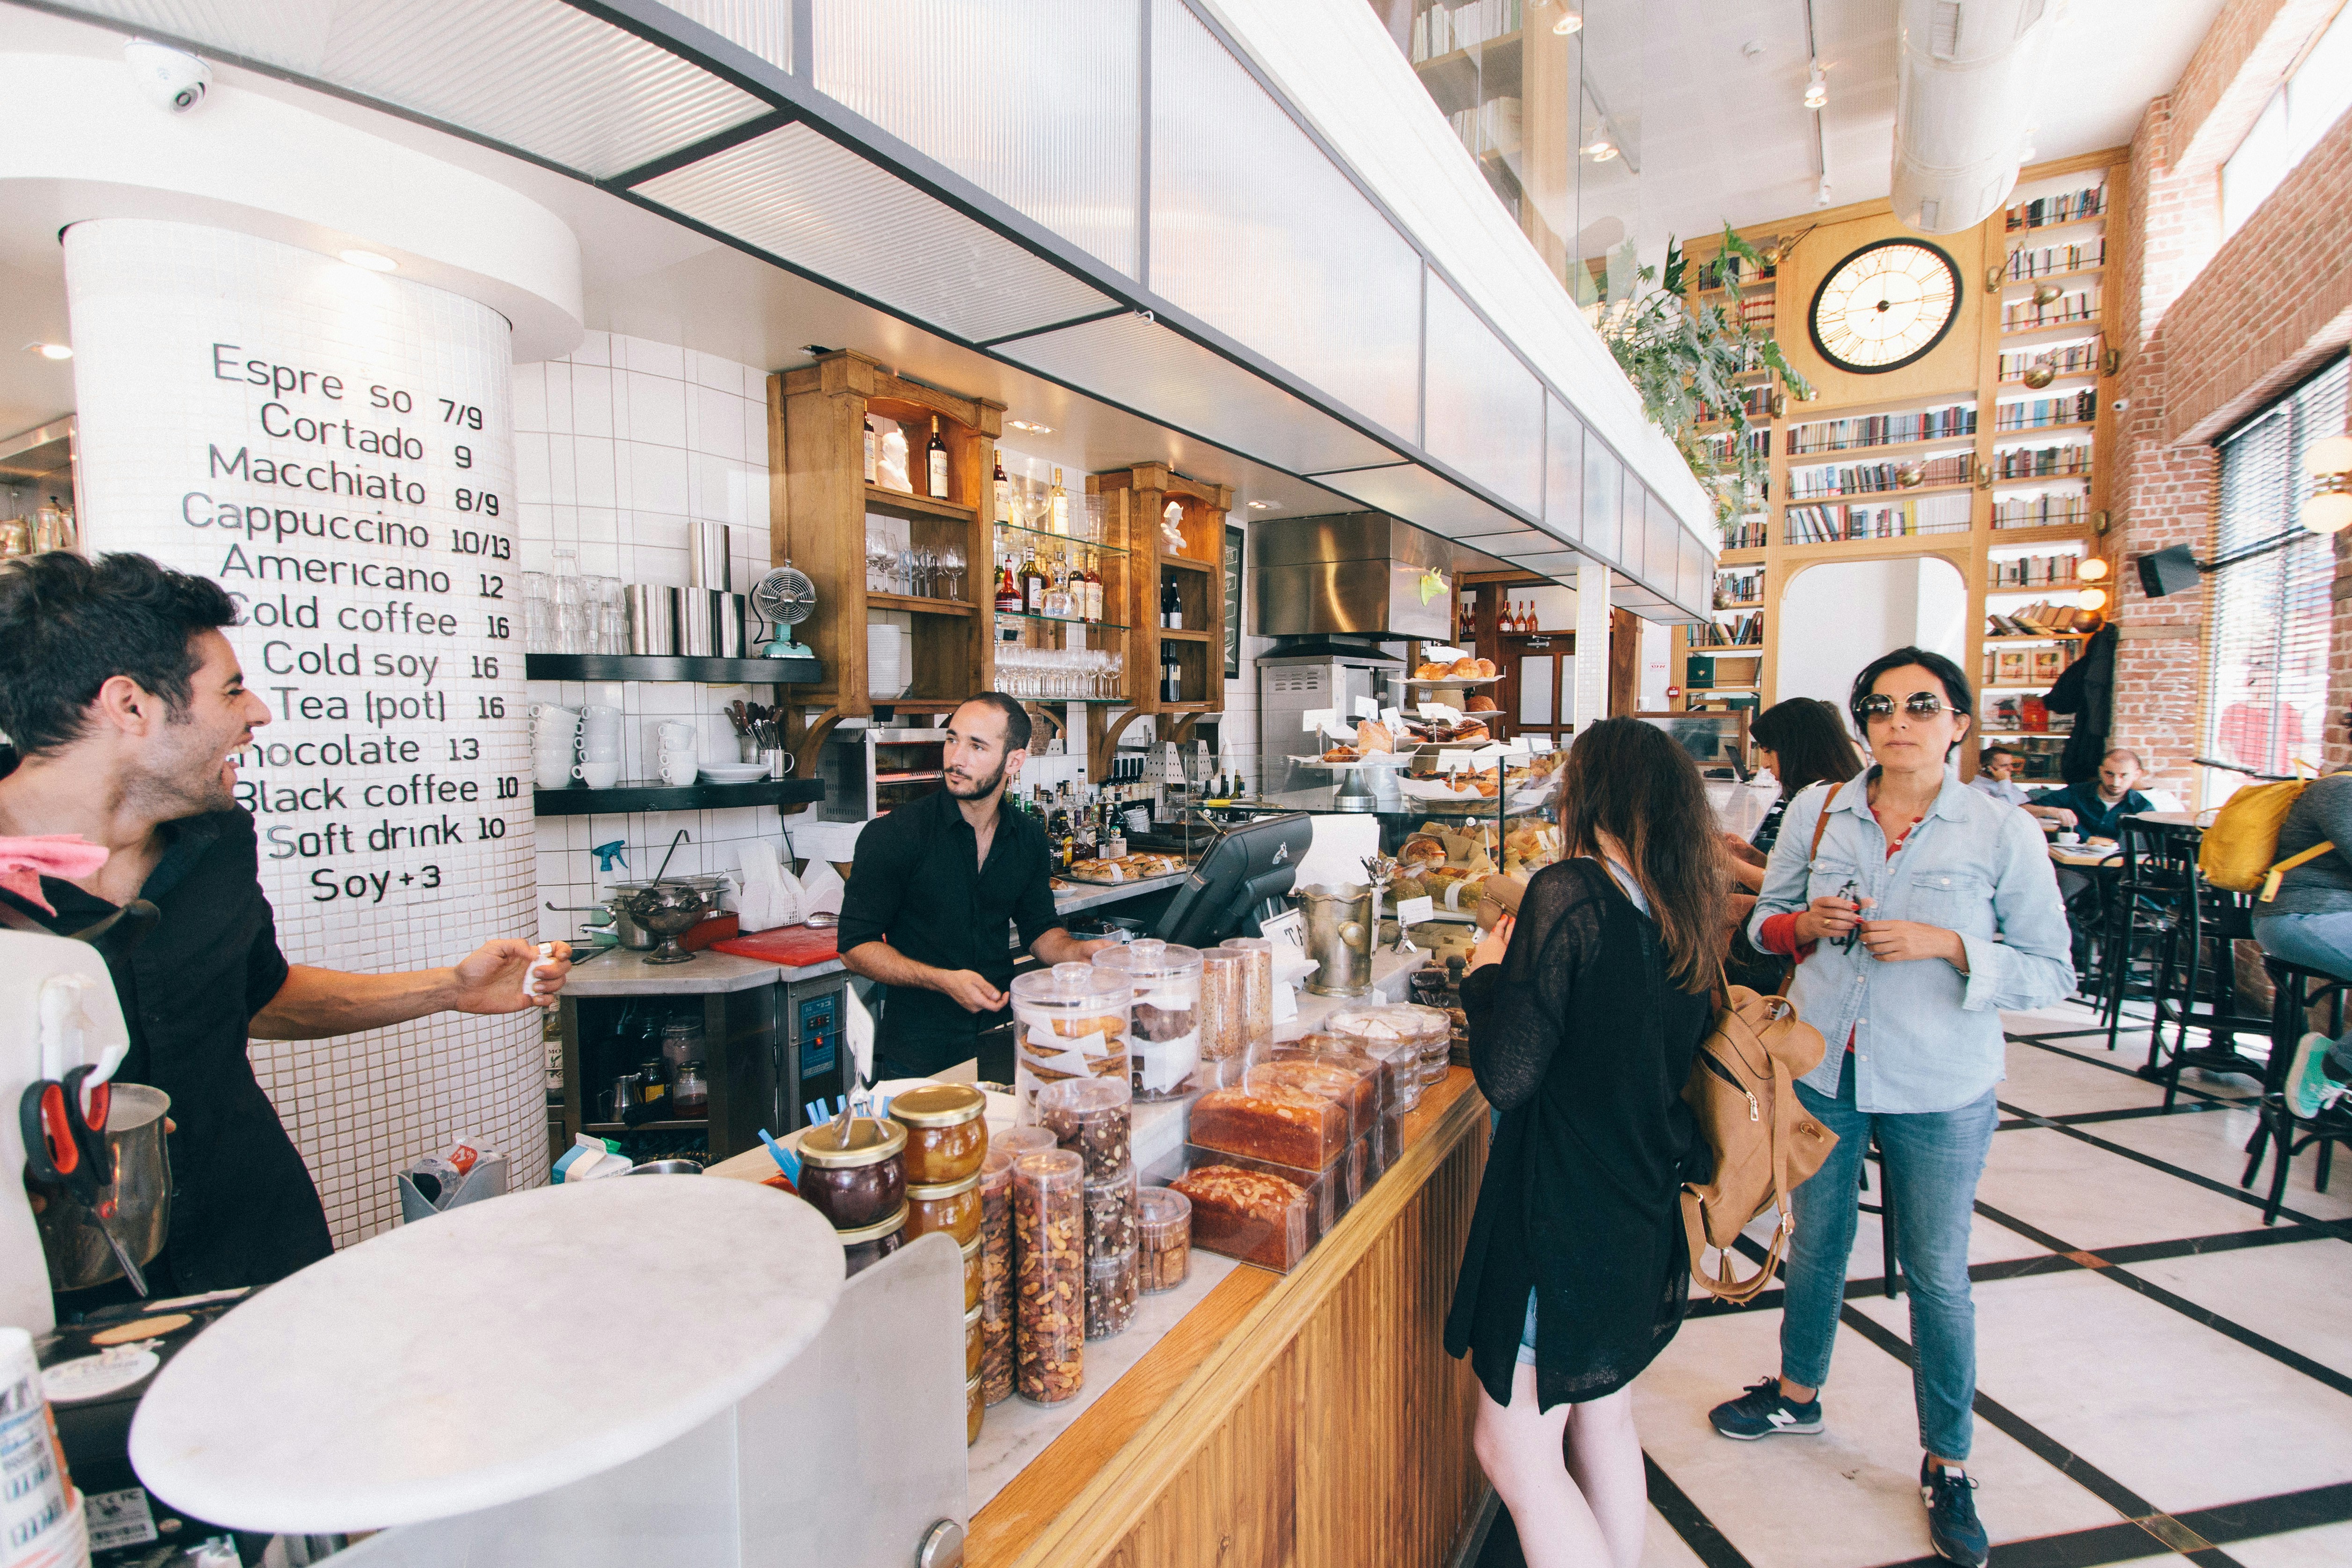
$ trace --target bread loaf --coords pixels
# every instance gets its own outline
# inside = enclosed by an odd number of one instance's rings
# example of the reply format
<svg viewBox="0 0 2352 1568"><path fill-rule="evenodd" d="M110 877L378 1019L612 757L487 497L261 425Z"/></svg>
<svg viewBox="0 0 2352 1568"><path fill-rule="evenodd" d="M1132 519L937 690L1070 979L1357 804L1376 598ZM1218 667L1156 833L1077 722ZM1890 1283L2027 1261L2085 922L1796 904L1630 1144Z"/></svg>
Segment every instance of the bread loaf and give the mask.
<svg viewBox="0 0 2352 1568"><path fill-rule="evenodd" d="M1249 1085L1211 1090L1195 1102L1191 1114L1190 1140L1203 1147L1311 1171L1326 1169L1343 1154L1349 1138L1348 1110L1339 1102L1273 1081L1258 1083L1254 1076Z"/></svg>
<svg viewBox="0 0 2352 1568"><path fill-rule="evenodd" d="M1286 1270L1304 1255L1310 1242L1307 1197L1301 1188L1280 1177L1222 1164L1197 1166L1171 1184L1172 1190L1184 1194L1192 1205L1192 1244L1231 1257Z"/></svg>

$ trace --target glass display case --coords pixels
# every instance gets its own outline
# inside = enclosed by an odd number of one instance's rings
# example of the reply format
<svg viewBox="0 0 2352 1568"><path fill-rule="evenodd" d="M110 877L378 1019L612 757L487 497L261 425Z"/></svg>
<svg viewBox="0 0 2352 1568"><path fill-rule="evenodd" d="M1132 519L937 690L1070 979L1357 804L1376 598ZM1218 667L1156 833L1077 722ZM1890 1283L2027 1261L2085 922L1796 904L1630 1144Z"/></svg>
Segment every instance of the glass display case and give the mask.
<svg viewBox="0 0 2352 1568"><path fill-rule="evenodd" d="M1663 730L1685 748L1706 779L1745 779L1754 769L1748 728L1753 715L1744 708L1727 710L1676 712L1636 712L1633 717Z"/></svg>

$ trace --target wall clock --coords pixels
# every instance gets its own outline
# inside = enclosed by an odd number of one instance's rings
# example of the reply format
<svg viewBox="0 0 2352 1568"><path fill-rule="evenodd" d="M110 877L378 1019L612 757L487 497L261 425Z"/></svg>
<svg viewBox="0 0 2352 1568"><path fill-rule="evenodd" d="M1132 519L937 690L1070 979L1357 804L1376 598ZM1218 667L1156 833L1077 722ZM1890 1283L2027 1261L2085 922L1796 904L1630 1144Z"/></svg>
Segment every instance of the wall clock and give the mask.
<svg viewBox="0 0 2352 1568"><path fill-rule="evenodd" d="M1895 237L1863 247L1834 267L1817 290L1807 318L1813 348L1830 363L1846 372L1866 374L1886 373L1914 363L1939 344L1956 318L1961 283L1956 264L1943 250L1921 240Z"/></svg>

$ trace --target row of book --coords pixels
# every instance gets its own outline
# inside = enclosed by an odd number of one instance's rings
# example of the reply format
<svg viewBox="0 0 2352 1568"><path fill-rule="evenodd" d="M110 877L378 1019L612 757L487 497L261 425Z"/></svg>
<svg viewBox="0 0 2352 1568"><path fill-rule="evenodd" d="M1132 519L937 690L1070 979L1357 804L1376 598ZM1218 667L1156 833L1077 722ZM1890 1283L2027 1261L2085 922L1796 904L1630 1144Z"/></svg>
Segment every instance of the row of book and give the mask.
<svg viewBox="0 0 2352 1568"><path fill-rule="evenodd" d="M1700 264L1697 269L1697 287L1705 291L1769 279L1775 277L1777 271L1772 266L1755 267L1736 253L1728 252Z"/></svg>
<svg viewBox="0 0 2352 1568"><path fill-rule="evenodd" d="M1931 457L1911 462L1885 461L1870 464L1811 468L1795 471L1790 482L1790 499L1807 499L1822 495L1870 493L1920 487L1967 483L1972 454L1962 452Z"/></svg>
<svg viewBox="0 0 2352 1568"><path fill-rule="evenodd" d="M2074 393L2036 399L2000 403L1997 406L1995 430L2019 430L2092 422L2096 416L2097 395L2095 389L2085 389Z"/></svg>
<svg viewBox="0 0 2352 1568"><path fill-rule="evenodd" d="M1727 605L1752 604L1762 599L1764 576L1760 569L1745 569L1738 571L1720 571L1716 574L1713 595L1714 606L1720 609Z"/></svg>
<svg viewBox="0 0 2352 1568"><path fill-rule="evenodd" d="M2043 689L2056 680L2073 660L2075 646L2069 641L2030 647L1987 648L1983 658L1982 678L1987 685L2016 686L2033 682Z"/></svg>
<svg viewBox="0 0 2352 1568"><path fill-rule="evenodd" d="M2076 553L2054 553L2007 559L1996 559L1989 562L1989 585L1996 588L2071 584L2075 582L2080 558Z"/></svg>
<svg viewBox="0 0 2352 1568"><path fill-rule="evenodd" d="M2053 375L2068 375L2095 373L2098 367L2099 345L2095 340L2058 346L2005 352L1999 356L1999 378L2005 382L2019 381L2039 362L2046 363Z"/></svg>
<svg viewBox="0 0 2352 1568"><path fill-rule="evenodd" d="M1522 148L1523 104L1518 97L1497 95L1475 106L1450 113L1447 119L1455 134L1474 155L1493 153L1507 157L1517 155Z"/></svg>
<svg viewBox="0 0 2352 1568"><path fill-rule="evenodd" d="M2036 198L2006 209L2005 228L2011 232L2049 226L2102 215L2105 209L2105 184L2073 192Z"/></svg>
<svg viewBox="0 0 2352 1568"><path fill-rule="evenodd" d="M1867 503L1791 505L1784 512L1784 542L1791 545L1824 543L1870 539L1906 537L1920 534L1966 531L1969 525L1969 497L1963 494L1874 504Z"/></svg>
<svg viewBox="0 0 2352 1568"><path fill-rule="evenodd" d="M1911 412L1858 416L1790 426L1787 435L1786 451L1791 455L1852 449L1970 435L1976 431L1978 416L1975 405L1954 405L1946 407Z"/></svg>
<svg viewBox="0 0 2352 1568"><path fill-rule="evenodd" d="M2104 266L2105 239L2101 236L2073 244L2011 252L2005 268L2008 279L2015 281Z"/></svg>
<svg viewBox="0 0 2352 1568"><path fill-rule="evenodd" d="M1691 629L1695 647L1730 647L1760 646L1763 642L1761 611L1753 611L1733 616L1727 621L1713 621L1693 626Z"/></svg>
<svg viewBox="0 0 2352 1568"><path fill-rule="evenodd" d="M2084 525L2089 518L2089 499L2082 494L2056 495L2045 494L1997 500L1992 508L1992 526L1996 529L2013 529Z"/></svg>
<svg viewBox="0 0 2352 1568"><path fill-rule="evenodd" d="M1743 438L1733 431L1723 431L1701 437L1698 441L1707 459L1717 468L1727 468L1735 461L1738 444ZM1760 428L1748 431L1744 438L1747 450L1759 458L1769 458L1770 435L1769 429Z"/></svg>
<svg viewBox="0 0 2352 1568"><path fill-rule="evenodd" d="M1768 542L1768 525L1761 517L1748 517L1722 525L1723 549L1763 549Z"/></svg>
<svg viewBox="0 0 2352 1568"><path fill-rule="evenodd" d="M1524 18L1523 0L1472 0L1457 6L1433 5L1413 18L1409 43L1409 58L1416 63L1520 31Z"/></svg>
<svg viewBox="0 0 2352 1568"><path fill-rule="evenodd" d="M2028 299L2005 303L2002 311L2002 330L2011 331L2095 320L2098 314L2098 301L2095 290L2083 289L2063 294L2045 306Z"/></svg>
<svg viewBox="0 0 2352 1568"><path fill-rule="evenodd" d="M2084 614L2074 607L2043 601L1996 614L1988 613L1989 635L1995 637L2046 637L2074 632Z"/></svg>
<svg viewBox="0 0 2352 1568"><path fill-rule="evenodd" d="M1770 294L1760 293L1743 297L1738 301L1738 318L1741 324L1753 331L1769 332L1776 324L1776 298Z"/></svg>
<svg viewBox="0 0 2352 1568"><path fill-rule="evenodd" d="M2092 447L2086 441L2042 447L2013 447L1997 451L1992 466L1995 480L2028 478L2060 477L2087 477L2091 471Z"/></svg>

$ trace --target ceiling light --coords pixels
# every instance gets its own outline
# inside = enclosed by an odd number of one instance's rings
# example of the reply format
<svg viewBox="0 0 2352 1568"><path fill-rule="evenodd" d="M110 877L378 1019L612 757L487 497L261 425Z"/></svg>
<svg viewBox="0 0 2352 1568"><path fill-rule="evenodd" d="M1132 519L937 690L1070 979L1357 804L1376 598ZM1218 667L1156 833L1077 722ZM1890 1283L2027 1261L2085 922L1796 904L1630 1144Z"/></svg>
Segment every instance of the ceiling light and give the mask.
<svg viewBox="0 0 2352 1568"><path fill-rule="evenodd" d="M2081 581L2096 582L2105 579L2109 571L2109 565L2105 559L2094 556L2082 560L2077 566L2076 574Z"/></svg>
<svg viewBox="0 0 2352 1568"><path fill-rule="evenodd" d="M386 273L395 270L399 264L393 258L373 251L353 248L340 251L340 259L354 267L373 272Z"/></svg>
<svg viewBox="0 0 2352 1568"><path fill-rule="evenodd" d="M1555 35L1563 36L1574 35L1581 30L1584 22L1580 13L1573 9L1565 9L1560 16L1555 21L1552 30Z"/></svg>
<svg viewBox="0 0 2352 1568"><path fill-rule="evenodd" d="M2094 587L2083 590L2077 595L2077 608L2095 614L2103 610L2108 603L2108 596L2105 590Z"/></svg>
<svg viewBox="0 0 2352 1568"><path fill-rule="evenodd" d="M1584 153L1598 163L1604 163L1618 157L1618 149L1612 143L1604 139L1596 142L1582 149Z"/></svg>
<svg viewBox="0 0 2352 1568"><path fill-rule="evenodd" d="M1805 109L1817 110L1825 107L1827 100L1826 80L1822 67L1816 60L1811 67L1802 102Z"/></svg>
<svg viewBox="0 0 2352 1568"><path fill-rule="evenodd" d="M1279 504L1270 500L1251 500L1246 504L1249 509L1260 510L1271 509Z"/></svg>
<svg viewBox="0 0 2352 1568"><path fill-rule="evenodd" d="M1010 427L1032 434L1042 435L1053 433L1051 427L1024 420L1014 419L1007 422Z"/></svg>
<svg viewBox="0 0 2352 1568"><path fill-rule="evenodd" d="M36 353L45 359L55 362L60 362L71 359L74 352L69 345L55 342L35 342L26 345L28 352Z"/></svg>

